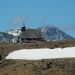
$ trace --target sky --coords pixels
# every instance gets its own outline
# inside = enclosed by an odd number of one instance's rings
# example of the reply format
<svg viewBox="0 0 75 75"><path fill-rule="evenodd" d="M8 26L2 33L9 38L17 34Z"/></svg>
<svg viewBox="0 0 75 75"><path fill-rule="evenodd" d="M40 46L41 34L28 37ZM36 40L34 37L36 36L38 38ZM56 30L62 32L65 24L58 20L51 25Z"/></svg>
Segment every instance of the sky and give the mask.
<svg viewBox="0 0 75 75"><path fill-rule="evenodd" d="M62 30L73 37L75 37L75 0L0 0L0 31L6 31L10 29L16 28L20 28L18 27L22 26L23 21L25 23L26 27L31 28L37 28L39 27L47 25L45 24L50 24L55 26Z"/></svg>

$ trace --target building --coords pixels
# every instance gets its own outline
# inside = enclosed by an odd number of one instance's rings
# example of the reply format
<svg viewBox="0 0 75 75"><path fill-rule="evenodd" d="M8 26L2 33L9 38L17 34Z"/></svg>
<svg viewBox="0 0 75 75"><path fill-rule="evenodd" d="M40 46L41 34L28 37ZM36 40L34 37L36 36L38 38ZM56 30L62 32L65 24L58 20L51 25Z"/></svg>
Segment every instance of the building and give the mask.
<svg viewBox="0 0 75 75"><path fill-rule="evenodd" d="M22 27L21 29L21 33L18 37L17 43L18 42L30 42L41 41L45 40L42 38L41 30L37 29L26 29L26 27Z"/></svg>

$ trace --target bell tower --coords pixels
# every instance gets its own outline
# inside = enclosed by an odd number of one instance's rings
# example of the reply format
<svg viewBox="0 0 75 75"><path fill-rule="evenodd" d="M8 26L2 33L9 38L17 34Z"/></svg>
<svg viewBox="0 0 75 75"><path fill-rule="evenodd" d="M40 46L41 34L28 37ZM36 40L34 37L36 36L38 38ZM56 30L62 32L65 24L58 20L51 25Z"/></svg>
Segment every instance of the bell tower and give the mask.
<svg viewBox="0 0 75 75"><path fill-rule="evenodd" d="M23 21L23 25L21 29L21 32L24 32L26 29L25 23Z"/></svg>

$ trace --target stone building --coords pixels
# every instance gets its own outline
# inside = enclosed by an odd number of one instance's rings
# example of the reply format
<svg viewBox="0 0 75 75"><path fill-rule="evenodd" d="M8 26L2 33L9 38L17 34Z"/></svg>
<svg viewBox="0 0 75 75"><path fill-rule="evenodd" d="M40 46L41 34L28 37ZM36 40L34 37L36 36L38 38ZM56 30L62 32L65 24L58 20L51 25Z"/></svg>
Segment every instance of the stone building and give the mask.
<svg viewBox="0 0 75 75"><path fill-rule="evenodd" d="M18 41L16 42L30 42L41 41L45 40L42 38L41 30L37 29L26 29L26 27L22 27L21 29L21 33L18 37Z"/></svg>

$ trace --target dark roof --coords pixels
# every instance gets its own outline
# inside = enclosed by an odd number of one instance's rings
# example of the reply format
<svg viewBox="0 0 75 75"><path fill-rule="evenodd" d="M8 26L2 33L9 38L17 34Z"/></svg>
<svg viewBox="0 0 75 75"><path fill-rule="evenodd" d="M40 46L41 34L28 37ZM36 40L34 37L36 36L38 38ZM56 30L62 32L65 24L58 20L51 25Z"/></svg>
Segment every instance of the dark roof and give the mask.
<svg viewBox="0 0 75 75"><path fill-rule="evenodd" d="M20 37L23 38L41 38L41 30L35 29L26 29L25 31L21 32L21 33Z"/></svg>

